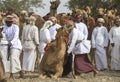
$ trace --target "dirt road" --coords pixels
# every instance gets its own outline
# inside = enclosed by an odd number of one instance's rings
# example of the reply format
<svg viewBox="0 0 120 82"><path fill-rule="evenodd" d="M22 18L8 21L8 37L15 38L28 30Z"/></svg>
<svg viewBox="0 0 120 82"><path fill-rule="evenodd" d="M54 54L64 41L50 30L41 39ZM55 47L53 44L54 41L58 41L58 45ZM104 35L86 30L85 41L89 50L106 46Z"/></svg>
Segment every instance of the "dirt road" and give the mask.
<svg viewBox="0 0 120 82"><path fill-rule="evenodd" d="M14 79L12 78L8 79L9 81L10 82L120 82L120 71L101 71L103 72L99 72L96 77L93 77L93 73L82 74L78 79L73 79L72 75L70 74L66 77L61 77L56 80L49 78L45 78L47 79L42 80L38 78L38 74L37 73L33 73L28 75L28 74L25 75L26 79L20 79L18 78L18 74L15 74L15 78ZM7 78L9 75L10 74L7 74Z"/></svg>

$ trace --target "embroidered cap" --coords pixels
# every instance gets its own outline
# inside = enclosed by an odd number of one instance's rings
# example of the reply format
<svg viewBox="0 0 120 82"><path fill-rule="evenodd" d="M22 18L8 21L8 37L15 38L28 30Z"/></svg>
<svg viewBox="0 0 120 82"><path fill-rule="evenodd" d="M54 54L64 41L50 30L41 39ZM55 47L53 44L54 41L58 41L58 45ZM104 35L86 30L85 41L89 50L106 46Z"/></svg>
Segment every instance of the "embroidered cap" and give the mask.
<svg viewBox="0 0 120 82"><path fill-rule="evenodd" d="M77 19L81 19L82 17L82 15L80 14L76 14L75 17Z"/></svg>

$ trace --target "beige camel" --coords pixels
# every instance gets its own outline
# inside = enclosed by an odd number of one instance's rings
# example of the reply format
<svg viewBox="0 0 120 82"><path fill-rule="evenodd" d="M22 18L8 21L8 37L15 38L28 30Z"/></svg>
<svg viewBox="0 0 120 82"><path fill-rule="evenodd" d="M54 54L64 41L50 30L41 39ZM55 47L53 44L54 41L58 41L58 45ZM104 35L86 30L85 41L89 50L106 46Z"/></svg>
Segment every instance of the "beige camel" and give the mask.
<svg viewBox="0 0 120 82"><path fill-rule="evenodd" d="M53 79L57 79L58 77L62 75L63 70L64 56L65 58L66 48L66 38L68 38L68 34L64 28L60 28L60 30L59 28L56 36L56 40L55 41L50 44L53 44L49 47L48 51L46 51L45 55L44 55L39 67L40 78L44 79L45 78L47 77L45 76L49 76L53 78Z"/></svg>

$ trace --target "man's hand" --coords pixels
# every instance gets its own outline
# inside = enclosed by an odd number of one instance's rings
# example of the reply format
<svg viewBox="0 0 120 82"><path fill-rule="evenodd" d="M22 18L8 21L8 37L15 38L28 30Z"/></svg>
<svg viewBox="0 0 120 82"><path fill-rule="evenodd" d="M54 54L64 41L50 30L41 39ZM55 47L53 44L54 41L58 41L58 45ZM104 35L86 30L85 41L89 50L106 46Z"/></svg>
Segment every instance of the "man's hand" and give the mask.
<svg viewBox="0 0 120 82"><path fill-rule="evenodd" d="M113 48L115 44L113 43L111 43L111 45Z"/></svg>

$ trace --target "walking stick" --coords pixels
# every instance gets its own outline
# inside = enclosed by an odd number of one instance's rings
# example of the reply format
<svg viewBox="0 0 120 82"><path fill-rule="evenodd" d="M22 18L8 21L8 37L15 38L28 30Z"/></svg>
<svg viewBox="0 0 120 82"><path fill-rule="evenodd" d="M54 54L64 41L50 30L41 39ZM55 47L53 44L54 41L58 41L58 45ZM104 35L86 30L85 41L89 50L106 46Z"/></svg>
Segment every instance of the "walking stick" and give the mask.
<svg viewBox="0 0 120 82"><path fill-rule="evenodd" d="M74 67L74 61L75 55L71 53L72 57L72 75L75 80L75 76Z"/></svg>
<svg viewBox="0 0 120 82"><path fill-rule="evenodd" d="M39 49L38 48L37 50L36 48L37 56L37 57L35 66L38 70L39 66L40 54Z"/></svg>
<svg viewBox="0 0 120 82"><path fill-rule="evenodd" d="M7 59L9 62L10 58L10 54L11 56L10 49L11 45L9 43L8 45L8 49L7 53L8 51L8 57Z"/></svg>

